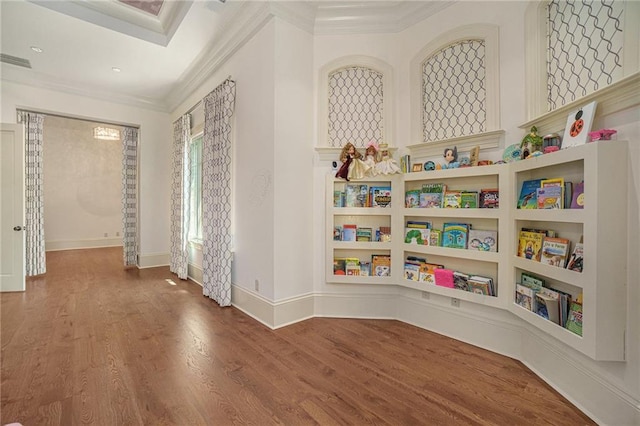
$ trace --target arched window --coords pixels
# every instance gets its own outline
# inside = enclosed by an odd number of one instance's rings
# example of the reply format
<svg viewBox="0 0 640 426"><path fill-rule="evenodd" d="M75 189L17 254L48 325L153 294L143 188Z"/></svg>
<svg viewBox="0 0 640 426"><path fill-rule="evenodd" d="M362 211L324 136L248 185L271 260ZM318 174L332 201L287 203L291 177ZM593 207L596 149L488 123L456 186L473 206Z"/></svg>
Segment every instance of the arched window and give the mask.
<svg viewBox="0 0 640 426"><path fill-rule="evenodd" d="M372 57L360 56L350 56L337 59L326 65L320 70L319 83L319 130L318 143L319 147L338 148L351 141L357 147L363 148L372 140L380 143L385 142L389 143L392 128L391 85L392 71L389 65Z"/></svg>

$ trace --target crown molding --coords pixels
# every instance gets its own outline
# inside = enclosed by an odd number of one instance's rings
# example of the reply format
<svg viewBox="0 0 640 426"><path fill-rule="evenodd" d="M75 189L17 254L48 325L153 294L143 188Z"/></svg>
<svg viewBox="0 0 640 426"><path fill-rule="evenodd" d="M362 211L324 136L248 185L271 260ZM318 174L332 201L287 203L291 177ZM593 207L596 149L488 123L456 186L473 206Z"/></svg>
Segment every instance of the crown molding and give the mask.
<svg viewBox="0 0 640 426"><path fill-rule="evenodd" d="M135 107L167 113L169 111L165 103L159 99L124 95L105 89L106 90L99 89L94 86L81 86L76 83L59 81L37 73L31 72L27 74L23 72L17 73L11 72L8 66L2 65L1 72L1 81L5 81L37 88L71 94L109 102L127 105Z"/></svg>
<svg viewBox="0 0 640 426"><path fill-rule="evenodd" d="M61 1L39 0L27 0L32 3L66 15L86 21L96 25L166 47L170 41L192 4L194 0L174 1L165 1L158 17L116 1Z"/></svg>
<svg viewBox="0 0 640 426"><path fill-rule="evenodd" d="M179 80L166 98L165 103L172 112L198 89L217 70L267 23L273 17L269 4L265 2L244 2L234 16L230 17L220 32L222 35L211 44L200 54L200 58L185 71Z"/></svg>
<svg viewBox="0 0 640 426"><path fill-rule="evenodd" d="M476 146L479 146L480 150L493 149L499 148L502 140L505 134L505 130L497 130L474 135L464 136L437 141L425 142L407 146L407 148L412 158L424 158L442 156L444 149L456 146L458 153L469 151Z"/></svg>

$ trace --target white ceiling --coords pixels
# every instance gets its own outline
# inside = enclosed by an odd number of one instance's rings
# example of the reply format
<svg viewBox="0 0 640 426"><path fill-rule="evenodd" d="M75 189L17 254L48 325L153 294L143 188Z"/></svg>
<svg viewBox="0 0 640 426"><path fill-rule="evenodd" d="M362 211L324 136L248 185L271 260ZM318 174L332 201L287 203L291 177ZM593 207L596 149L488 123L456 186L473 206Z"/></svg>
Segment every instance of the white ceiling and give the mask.
<svg viewBox="0 0 640 426"><path fill-rule="evenodd" d="M312 33L323 34L382 32L400 31L448 6L453 1L362 1L358 2L320 1L291 1L197 0L165 1L157 16L115 0L79 1L44 0L0 0L1 38L1 53L28 60L32 69L2 62L1 79L170 112L218 67L232 50L238 47L272 16L278 16ZM33 52L32 45L41 48L43 53ZM120 68L121 72L113 72L112 67Z"/></svg>

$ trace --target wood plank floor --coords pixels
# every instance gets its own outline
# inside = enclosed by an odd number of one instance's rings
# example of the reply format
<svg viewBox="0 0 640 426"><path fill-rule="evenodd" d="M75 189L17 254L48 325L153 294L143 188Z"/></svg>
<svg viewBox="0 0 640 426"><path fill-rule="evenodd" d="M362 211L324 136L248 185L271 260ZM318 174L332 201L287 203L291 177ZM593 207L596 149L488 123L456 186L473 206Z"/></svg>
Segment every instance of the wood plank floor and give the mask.
<svg viewBox="0 0 640 426"><path fill-rule="evenodd" d="M517 361L397 321L317 318L272 331L234 308L221 308L203 295L197 284L178 280L165 268L123 270L121 248L48 252L47 275L28 279L26 293L1 293L1 347L0 424L19 422L26 426L55 425L324 425L585 425L594 423ZM174 279L176 286L164 280Z"/></svg>

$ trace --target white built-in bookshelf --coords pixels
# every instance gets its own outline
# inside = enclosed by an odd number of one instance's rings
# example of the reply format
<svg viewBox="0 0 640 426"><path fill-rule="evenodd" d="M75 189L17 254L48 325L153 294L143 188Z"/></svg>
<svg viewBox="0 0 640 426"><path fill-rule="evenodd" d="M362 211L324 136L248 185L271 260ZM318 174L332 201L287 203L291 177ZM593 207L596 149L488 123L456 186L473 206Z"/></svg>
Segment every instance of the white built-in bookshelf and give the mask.
<svg viewBox="0 0 640 426"><path fill-rule="evenodd" d="M626 318L627 202L627 143L619 141L600 141L521 161L505 164L419 172L371 178L350 182L372 186L387 185L393 189L391 207L334 207L334 191L344 189L347 182L328 174L326 180L326 283L338 284L395 285L507 310L533 326L595 360L623 360ZM522 307L515 302L515 288L523 272L542 278L546 285L576 296L581 293L583 301L583 328L580 336ZM404 243L406 221L430 221L436 229L446 222L462 222L471 224L473 229L496 230L498 238L498 252L488 252ZM582 237L584 244L584 272L577 272L517 257L519 231L523 228L553 229L557 235L571 240L571 250ZM516 209L522 182L529 179L557 177L574 183L585 180L585 209L529 210ZM445 183L448 188L478 191L494 187L500 190L500 208L451 209L447 208L405 208L405 191L421 188L426 183ZM494 281L495 297L404 279L404 260L410 256L426 258L428 262L441 264L449 269L491 277ZM387 254L391 256L391 275L383 277L335 275L333 268L334 259L350 257L369 260L372 254ZM333 241L334 227L351 224L374 229L381 226L391 227L391 242Z"/></svg>

